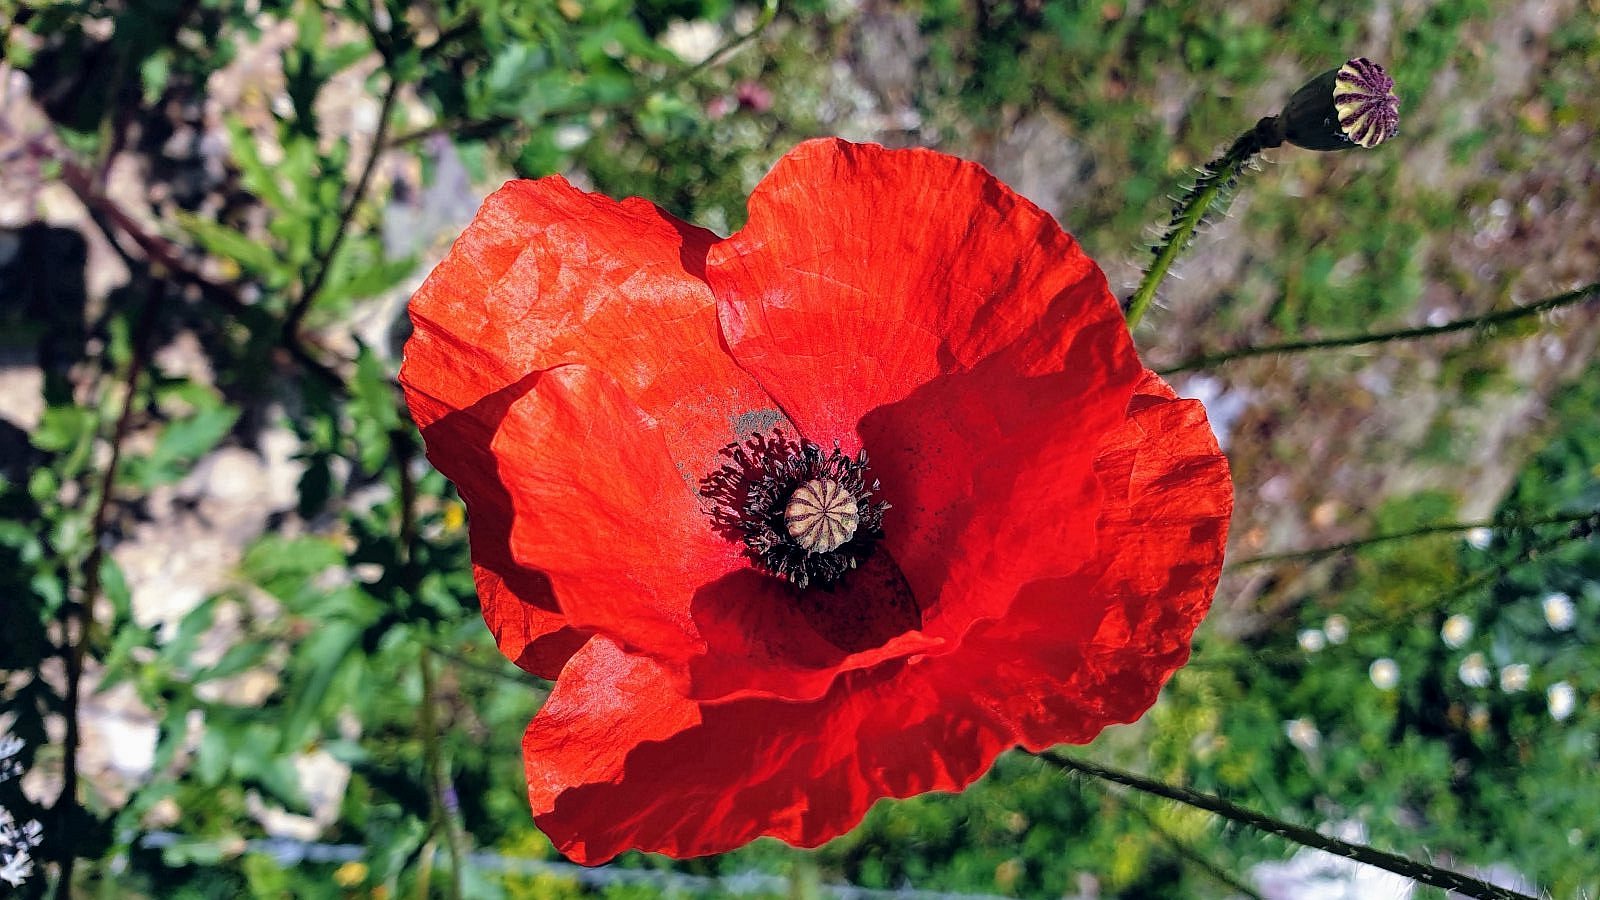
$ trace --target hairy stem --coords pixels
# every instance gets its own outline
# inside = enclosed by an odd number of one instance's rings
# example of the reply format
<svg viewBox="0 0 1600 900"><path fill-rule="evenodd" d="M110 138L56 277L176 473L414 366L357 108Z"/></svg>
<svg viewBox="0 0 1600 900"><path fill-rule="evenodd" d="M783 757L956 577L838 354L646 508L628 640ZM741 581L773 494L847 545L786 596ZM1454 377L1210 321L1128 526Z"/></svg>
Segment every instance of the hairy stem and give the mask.
<svg viewBox="0 0 1600 900"><path fill-rule="evenodd" d="M1313 830L1276 819L1219 797L1168 784L1054 751L1044 751L1039 757L1059 767L1213 813L1234 822L1275 835L1295 843L1389 871L1420 883L1453 891L1482 900L1536 900L1530 896L1475 878L1412 860L1386 851L1325 836Z"/></svg>
<svg viewBox="0 0 1600 900"><path fill-rule="evenodd" d="M1425 338L1463 331L1479 331L1588 301L1600 295L1600 281L1527 305L1455 320L1439 325L1358 334L1325 339L1305 340L1246 347L1224 352L1199 356L1158 372L1164 376L1210 367L1258 356L1342 348Z"/></svg>
<svg viewBox="0 0 1600 900"><path fill-rule="evenodd" d="M463 896L463 851L460 838L454 823L454 812L448 799L449 785L439 747L439 735L435 712L437 697L435 679L432 668L431 649L422 644L419 655L419 664L422 678L423 694L419 720L430 786L430 801L434 831L442 832L450 862L450 900L460 900Z"/></svg>
<svg viewBox="0 0 1600 900"><path fill-rule="evenodd" d="M1281 137L1275 137L1277 117L1267 117L1237 139L1222 156L1203 167L1195 183L1177 203L1160 242L1152 247L1155 259L1143 274L1140 284L1125 302L1127 324L1130 330L1140 322L1176 260L1190 244L1196 232L1213 208L1233 187L1250 162L1261 150L1281 143Z"/></svg>

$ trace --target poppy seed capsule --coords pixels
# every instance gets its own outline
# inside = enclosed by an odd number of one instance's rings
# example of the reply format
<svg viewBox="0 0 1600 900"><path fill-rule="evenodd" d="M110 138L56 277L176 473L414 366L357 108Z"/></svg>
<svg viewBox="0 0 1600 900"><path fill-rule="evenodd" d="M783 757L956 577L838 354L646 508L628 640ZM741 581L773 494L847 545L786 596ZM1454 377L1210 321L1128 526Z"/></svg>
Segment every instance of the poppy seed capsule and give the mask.
<svg viewBox="0 0 1600 900"><path fill-rule="evenodd" d="M1323 151L1347 149L1354 146L1372 148L1398 133L1399 101L1394 92L1394 82L1381 66L1365 58L1354 58L1338 68L1325 72L1302 87L1291 97L1281 116L1272 121L1282 139L1302 148Z"/></svg>
<svg viewBox="0 0 1600 900"><path fill-rule="evenodd" d="M785 528L789 536L801 547L813 553L828 553L845 544L855 535L859 522L859 508L856 500L848 490L835 479L820 478L804 482L791 496L784 509Z"/></svg>

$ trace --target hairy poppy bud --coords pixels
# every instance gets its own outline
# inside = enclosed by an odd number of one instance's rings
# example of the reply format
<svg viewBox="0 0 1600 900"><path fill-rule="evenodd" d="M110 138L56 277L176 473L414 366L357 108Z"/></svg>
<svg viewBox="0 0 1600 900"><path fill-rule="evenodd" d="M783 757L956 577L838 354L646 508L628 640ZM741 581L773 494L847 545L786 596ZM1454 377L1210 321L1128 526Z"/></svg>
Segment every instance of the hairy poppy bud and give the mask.
<svg viewBox="0 0 1600 900"><path fill-rule="evenodd" d="M1281 115L1272 121L1282 140L1306 149L1322 151L1342 150L1358 145L1369 149L1397 134L1399 115L1393 80L1382 67L1364 58L1354 58L1338 68L1325 72L1304 85L1292 96Z"/></svg>

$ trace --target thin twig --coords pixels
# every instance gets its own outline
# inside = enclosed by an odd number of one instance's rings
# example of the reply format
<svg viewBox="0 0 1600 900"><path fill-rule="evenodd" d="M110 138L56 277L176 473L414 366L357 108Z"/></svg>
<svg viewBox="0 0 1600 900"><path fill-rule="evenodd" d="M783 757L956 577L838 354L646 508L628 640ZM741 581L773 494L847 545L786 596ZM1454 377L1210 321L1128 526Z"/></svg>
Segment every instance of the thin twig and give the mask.
<svg viewBox="0 0 1600 900"><path fill-rule="evenodd" d="M91 170L61 152L53 152L40 141L30 146L32 151L53 161L60 167L62 181L71 190L90 213L97 226L114 248L125 253L116 238L120 233L136 246L150 265L164 269L172 279L197 288L205 299L223 306L228 312L237 315L247 308L236 287L213 281L196 270L183 259L183 249L164 237L150 233L130 214L99 190Z"/></svg>
<svg viewBox="0 0 1600 900"><path fill-rule="evenodd" d="M215 282L185 261L181 247L164 237L147 232L137 219L97 189L91 171L63 153L53 152L41 142L35 142L30 150L55 162L61 167L62 179L89 211L90 218L112 246L131 266L136 260L117 238L123 236L134 245L143 256L143 261L166 272L172 280L195 288L203 299L237 318L247 317L250 307L241 299L239 286ZM285 349L291 359L333 388L342 388L344 380L336 371L313 354L308 345L316 342L301 334L299 340L288 343Z"/></svg>
<svg viewBox="0 0 1600 900"><path fill-rule="evenodd" d="M1224 569L1230 571L1263 564L1314 559L1392 542L1433 535L1462 533L1480 528L1496 530L1511 528L1532 528L1561 524L1575 524L1595 518L1598 514L1592 511L1524 520L1517 520L1502 518L1493 520L1439 524L1420 527L1404 531L1370 536L1337 544L1303 550L1259 555L1231 562Z"/></svg>
<svg viewBox="0 0 1600 900"><path fill-rule="evenodd" d="M419 721L429 783L431 832L442 832L450 862L450 898L460 900L463 895L463 862L465 855L455 823L453 805L448 796L450 790L439 745L440 736L435 714L438 699L432 664L432 652L426 642L419 642L419 666L423 690ZM411 582L412 549L417 539L416 512L417 487L411 474L412 448L409 430L395 429L390 436L393 459L399 481L400 518L398 533L398 561L406 572L405 581Z"/></svg>
<svg viewBox="0 0 1600 900"><path fill-rule="evenodd" d="M1210 367L1257 356L1323 350L1426 338L1463 331L1483 330L1564 307L1579 304L1600 296L1600 281L1528 305L1455 320L1439 325L1358 334L1325 339L1305 340L1246 347L1220 353L1199 356L1158 372L1164 376Z"/></svg>
<svg viewBox="0 0 1600 900"><path fill-rule="evenodd" d="M1591 532L1593 519L1581 519L1565 534L1543 538L1521 549L1513 560L1489 567L1459 582L1442 594L1430 596L1421 602L1401 605L1382 615L1364 617L1351 625L1353 633L1377 633L1427 609L1440 609L1507 575L1546 552L1554 549L1569 541L1586 539ZM1279 649L1254 649L1245 654L1199 654L1187 663L1187 668L1218 668L1239 664L1251 664L1274 658L1303 652L1296 647Z"/></svg>
<svg viewBox="0 0 1600 900"><path fill-rule="evenodd" d="M537 677L513 665L503 657L496 656L504 662L504 668L486 664L447 647L429 642L428 645L434 654L453 663L457 666L473 670L485 676L496 678L516 684L525 689L536 690L539 683Z"/></svg>
<svg viewBox="0 0 1600 900"><path fill-rule="evenodd" d="M1043 751L1039 757L1066 770L1073 771L1206 811L1240 824L1272 834L1298 844L1392 872L1420 883L1453 891L1482 900L1537 900L1532 897L1479 879L1416 861L1368 846L1324 836L1314 830L1276 819L1219 797L1176 786L1053 751Z"/></svg>
<svg viewBox="0 0 1600 900"><path fill-rule="evenodd" d="M319 257L317 269L288 313L283 325L284 342L289 347L299 346L299 329L302 321L316 299L333 267L334 260L347 234L355 212L363 201L378 162L384 150L389 121L401 87L401 81L391 73L389 84L382 101L377 126L369 153L351 195L342 211L333 236L328 246Z"/></svg>
<svg viewBox="0 0 1600 900"><path fill-rule="evenodd" d="M150 341L165 284L152 276L145 304L132 334L132 350L124 380L124 402L112 429L109 457L100 478L89 530L90 548L83 562L83 584L79 599L62 607L63 640L65 645L66 686L62 709L65 725L62 789L53 809L59 834L73 834L76 827L70 819L78 808L77 796L79 776L77 754L80 741L79 713L82 676L93 623L93 607L102 588L101 573L105 552L104 534L109 523L112 502L126 438L131 428L139 380L146 366ZM76 857L69 843L65 843L57 889L58 900L67 900L71 895L71 881Z"/></svg>

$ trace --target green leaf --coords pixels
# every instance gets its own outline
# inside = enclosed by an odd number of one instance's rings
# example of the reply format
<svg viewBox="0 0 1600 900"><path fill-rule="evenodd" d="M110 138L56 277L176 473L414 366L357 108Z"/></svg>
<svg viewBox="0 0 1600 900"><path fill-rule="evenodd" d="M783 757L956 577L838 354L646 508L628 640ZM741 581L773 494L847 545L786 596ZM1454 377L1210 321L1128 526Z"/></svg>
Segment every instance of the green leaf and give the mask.
<svg viewBox="0 0 1600 900"><path fill-rule="evenodd" d="M330 568L343 565L345 558L341 548L334 540L324 537L285 538L275 535L266 535L248 550L242 563L242 571L247 579L285 602L292 603L298 595L309 587L308 581Z"/></svg>
<svg viewBox="0 0 1600 900"><path fill-rule="evenodd" d="M203 785L214 786L220 783L230 766L232 749L222 722L208 722L205 732L200 741L195 760L194 772Z"/></svg>
<svg viewBox="0 0 1600 900"><path fill-rule="evenodd" d="M243 269L260 275L280 274L284 268L279 256L274 250L244 234L206 218L184 212L175 213L179 224L210 254L236 262Z"/></svg>
<svg viewBox="0 0 1600 900"><path fill-rule="evenodd" d="M370 348L363 346L358 356L355 377L352 384L355 409L351 411L356 415L368 418L382 431L386 433L400 427L401 421L397 404L397 397L392 387L391 376L386 365Z"/></svg>
<svg viewBox="0 0 1600 900"><path fill-rule="evenodd" d="M169 483L182 477L193 462L216 446L231 430L240 412L232 407L217 405L173 422L161 431L155 446L147 456L128 458L128 478L145 487Z"/></svg>
<svg viewBox="0 0 1600 900"><path fill-rule="evenodd" d="M296 211L280 185L278 172L264 163L259 154L254 135L237 116L228 116L225 120L233 160L240 168L242 186L262 199L271 209L287 215Z"/></svg>
<svg viewBox="0 0 1600 900"><path fill-rule="evenodd" d="M363 629L357 623L345 620L335 620L324 623L301 644L296 653L296 667L301 670L286 704L278 748L281 753L293 753L306 746L315 736L320 723L326 718L323 707L330 688L339 670L356 646Z"/></svg>
<svg viewBox="0 0 1600 900"><path fill-rule="evenodd" d="M180 622L175 632L165 643L162 649L162 655L172 665L186 667L197 645L200 636L210 629L216 610L219 598L213 597L205 600L188 613Z"/></svg>
<svg viewBox="0 0 1600 900"><path fill-rule="evenodd" d="M227 678L254 668L262 663L274 647L269 641L249 640L232 645L215 664L197 673L193 679L198 682Z"/></svg>
<svg viewBox="0 0 1600 900"><path fill-rule="evenodd" d="M26 565L34 564L41 558L43 550L38 539L36 529L15 520L0 520L0 546L10 547L17 555L19 561Z"/></svg>
<svg viewBox="0 0 1600 900"><path fill-rule="evenodd" d="M325 80L368 57L371 52L370 45L358 42L353 42L325 51L317 61L317 73L320 79Z"/></svg>
<svg viewBox="0 0 1600 900"><path fill-rule="evenodd" d="M31 442L36 448L49 452L63 452L92 437L97 422L91 410L76 406L53 406L45 410L38 425L30 435Z"/></svg>
<svg viewBox="0 0 1600 900"><path fill-rule="evenodd" d="M239 409L224 406L218 408L200 411L194 415L174 422L163 430L151 455L151 459L157 464L194 460L213 449L232 429L239 416Z"/></svg>
<svg viewBox="0 0 1600 900"><path fill-rule="evenodd" d="M332 303L344 300L362 299L379 295L396 287L417 268L416 256L409 256L398 260L357 263L355 273L344 276L345 267L341 267L330 279L329 287L323 293L322 303ZM346 254L340 253L342 259Z"/></svg>
<svg viewBox="0 0 1600 900"><path fill-rule="evenodd" d="M102 593L112 606L115 618L113 629L120 629L132 620L131 592L122 569L109 554L102 559L100 567L100 582Z"/></svg>

